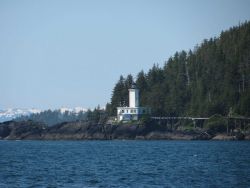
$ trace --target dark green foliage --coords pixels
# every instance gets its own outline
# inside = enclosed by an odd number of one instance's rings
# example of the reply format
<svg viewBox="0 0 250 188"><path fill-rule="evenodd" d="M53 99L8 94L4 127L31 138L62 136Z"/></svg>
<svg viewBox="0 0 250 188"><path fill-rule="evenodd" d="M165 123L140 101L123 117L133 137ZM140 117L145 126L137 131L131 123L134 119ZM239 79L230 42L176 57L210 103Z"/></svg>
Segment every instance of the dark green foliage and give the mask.
<svg viewBox="0 0 250 188"><path fill-rule="evenodd" d="M140 104L144 106L146 105L147 100L146 96L147 98L147 91L149 87L148 88L148 84L147 82L145 73L142 71L140 72L139 72L137 76L136 85L140 90Z"/></svg>
<svg viewBox="0 0 250 188"><path fill-rule="evenodd" d="M60 110L53 110L55 111L50 110L46 110L39 113L32 114L28 116L22 116L15 119L15 121L24 121L31 120L37 122L42 122L49 126L64 122L68 122L80 120L86 120L86 113L82 111L78 112L80 113L75 113L67 111L66 111L63 113L62 114Z"/></svg>
<svg viewBox="0 0 250 188"><path fill-rule="evenodd" d="M123 76L120 76L120 78L118 82L115 86L113 90L113 94L111 100L111 104L107 104L111 106L108 106L109 114L110 115L115 115L116 113L116 107L121 106L127 106L129 105L129 101L128 90L130 88L133 81L133 79L132 75L128 75L126 79L125 80Z"/></svg>
<svg viewBox="0 0 250 188"><path fill-rule="evenodd" d="M146 74L142 70L138 75L136 81L137 85L140 90L140 106L151 106L153 115L176 116L197 116L208 117L214 114L227 115L231 107L235 113L245 116L250 116L250 22L245 23L221 33L220 37L204 40L202 44L196 47L193 51L185 52L176 52L174 56L169 58L162 68L155 64ZM114 88L109 109L109 114L115 115L117 106L124 106L128 105L128 89L132 76L130 75L125 79L121 76Z"/></svg>
<svg viewBox="0 0 250 188"><path fill-rule="evenodd" d="M208 130L208 132L213 133L225 132L227 128L227 120L222 116L217 114L212 116L207 120L206 120L204 124L204 128Z"/></svg>
<svg viewBox="0 0 250 188"><path fill-rule="evenodd" d="M139 124L143 125L147 125L150 124L151 118L150 120L150 115L144 114L146 115L143 115L140 119Z"/></svg>
<svg viewBox="0 0 250 188"><path fill-rule="evenodd" d="M101 109L100 108L99 104L98 107L97 106L94 110L90 111L92 110L88 110L86 114L87 114L87 121L91 122L95 124L99 123L102 124L106 122L107 118L107 112L106 114L105 110ZM107 105L109 105L108 103Z"/></svg>

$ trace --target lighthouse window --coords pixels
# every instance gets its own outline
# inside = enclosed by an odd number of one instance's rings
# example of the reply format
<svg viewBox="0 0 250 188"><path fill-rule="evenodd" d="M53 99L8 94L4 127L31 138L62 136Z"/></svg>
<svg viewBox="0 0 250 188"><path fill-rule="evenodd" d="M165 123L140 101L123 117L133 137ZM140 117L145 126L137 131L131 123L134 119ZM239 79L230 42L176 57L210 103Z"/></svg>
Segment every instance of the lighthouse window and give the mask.
<svg viewBox="0 0 250 188"><path fill-rule="evenodd" d="M131 109L133 110L129 111L132 113L136 113L136 110Z"/></svg>

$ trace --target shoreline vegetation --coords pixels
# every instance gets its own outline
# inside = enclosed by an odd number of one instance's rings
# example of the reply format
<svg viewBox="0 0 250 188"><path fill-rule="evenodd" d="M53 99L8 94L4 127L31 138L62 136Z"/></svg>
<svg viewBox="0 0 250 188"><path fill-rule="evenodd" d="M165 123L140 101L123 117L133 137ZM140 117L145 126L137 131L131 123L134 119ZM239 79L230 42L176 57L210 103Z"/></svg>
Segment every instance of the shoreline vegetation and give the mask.
<svg viewBox="0 0 250 188"><path fill-rule="evenodd" d="M194 127L189 124L181 125L180 122L176 122L171 128L166 124L160 124L149 120L145 122L131 122L116 124L102 124L89 121L77 121L60 123L49 127L44 124L32 121L19 121L21 122L11 121L0 123L0 140L250 140L250 127L244 127L244 130L238 127L230 128L230 132L227 133L225 124L217 123L223 119L217 117L212 121L205 122L203 128L198 127Z"/></svg>

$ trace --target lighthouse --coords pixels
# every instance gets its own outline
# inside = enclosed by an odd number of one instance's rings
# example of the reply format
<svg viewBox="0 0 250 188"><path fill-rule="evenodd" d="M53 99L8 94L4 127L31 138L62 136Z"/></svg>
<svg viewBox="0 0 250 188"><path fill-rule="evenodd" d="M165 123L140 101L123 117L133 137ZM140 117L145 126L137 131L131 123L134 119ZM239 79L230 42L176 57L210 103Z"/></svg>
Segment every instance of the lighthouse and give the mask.
<svg viewBox="0 0 250 188"><path fill-rule="evenodd" d="M117 107L117 120L120 121L124 121L139 120L142 116L150 113L150 108L146 107L140 107L139 98L139 90L136 86L134 82L128 90L129 94L129 106L123 107Z"/></svg>
<svg viewBox="0 0 250 188"><path fill-rule="evenodd" d="M129 90L129 107L136 108L134 107L139 107L139 89L137 89L135 84L132 84L131 88Z"/></svg>

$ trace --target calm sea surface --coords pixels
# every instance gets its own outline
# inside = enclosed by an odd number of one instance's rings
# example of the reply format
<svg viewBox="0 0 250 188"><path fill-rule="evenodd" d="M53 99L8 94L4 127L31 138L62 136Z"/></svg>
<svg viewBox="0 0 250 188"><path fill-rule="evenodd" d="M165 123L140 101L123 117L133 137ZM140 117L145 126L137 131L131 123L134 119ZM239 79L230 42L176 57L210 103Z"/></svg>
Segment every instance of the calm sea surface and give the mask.
<svg viewBox="0 0 250 188"><path fill-rule="evenodd" d="M250 187L250 142L188 141L0 141L0 188L10 187L12 188L19 187L102 187L190 187Z"/></svg>

